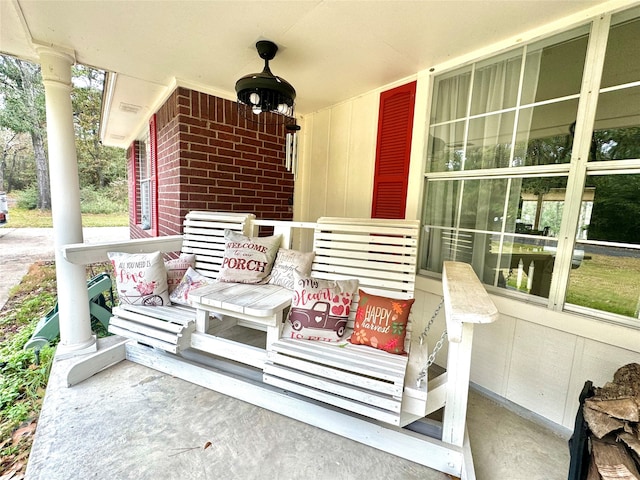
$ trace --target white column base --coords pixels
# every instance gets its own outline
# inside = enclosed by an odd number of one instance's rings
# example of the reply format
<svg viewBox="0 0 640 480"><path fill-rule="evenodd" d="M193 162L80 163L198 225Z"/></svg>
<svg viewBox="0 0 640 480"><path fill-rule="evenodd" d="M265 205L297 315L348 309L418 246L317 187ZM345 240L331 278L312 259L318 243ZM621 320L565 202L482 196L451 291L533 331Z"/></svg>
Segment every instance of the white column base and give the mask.
<svg viewBox="0 0 640 480"><path fill-rule="evenodd" d="M58 344L56 351L56 359L65 359L97 352L97 339L96 335L91 335L91 341L81 344L72 344L70 345Z"/></svg>
<svg viewBox="0 0 640 480"><path fill-rule="evenodd" d="M99 372L126 359L125 344L130 340L116 335L98 340L97 344L98 348L96 352L71 361L72 364L67 372L67 388L75 385L89 378Z"/></svg>

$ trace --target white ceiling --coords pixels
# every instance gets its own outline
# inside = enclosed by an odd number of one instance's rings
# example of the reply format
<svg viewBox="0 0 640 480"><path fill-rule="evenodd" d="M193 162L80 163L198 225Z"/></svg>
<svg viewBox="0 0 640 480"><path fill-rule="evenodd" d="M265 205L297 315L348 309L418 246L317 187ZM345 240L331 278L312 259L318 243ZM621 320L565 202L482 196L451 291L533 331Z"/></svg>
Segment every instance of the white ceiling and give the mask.
<svg viewBox="0 0 640 480"><path fill-rule="evenodd" d="M508 1L464 0L457 1L433 0L413 1L403 0L353 1L346 0L224 1L0 0L0 51L21 58L37 60L32 41L74 49L78 63L117 73L111 104L106 114L105 144L126 146L159 102L178 84L234 99L234 82L244 74L261 71L263 64L253 47L258 39L270 39L279 45L279 52L271 63L272 71L290 82L297 90L297 114L309 113L415 74L430 67L520 34L606 2L602 0L512 0ZM136 114L124 112L123 105L136 105L141 108Z"/></svg>

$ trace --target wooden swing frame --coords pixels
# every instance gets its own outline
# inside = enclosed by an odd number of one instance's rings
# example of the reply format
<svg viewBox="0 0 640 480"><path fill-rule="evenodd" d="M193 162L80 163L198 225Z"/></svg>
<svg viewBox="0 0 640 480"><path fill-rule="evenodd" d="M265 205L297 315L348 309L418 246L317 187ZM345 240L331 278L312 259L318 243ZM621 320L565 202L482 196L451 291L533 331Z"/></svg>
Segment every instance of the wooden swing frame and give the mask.
<svg viewBox="0 0 640 480"><path fill-rule="evenodd" d="M491 323L498 318L497 309L470 266L460 262L444 262L442 275L445 318L448 336L447 371L427 383L423 394L416 383L417 374L429 355L425 347L416 349L417 335L413 338L404 386L399 424L392 425L265 382L261 368L262 354L258 353L254 365L244 365L234 360L214 355L194 339L202 338L209 326L209 319L196 312L186 316L183 329L176 329L179 346L173 354L162 348L152 348L139 339L125 339L109 348L83 358L68 372L68 384L72 385L117 362L126 359L275 412L462 479L475 479L472 454L466 427L466 417L474 323ZM183 246L182 236L103 244L66 246L63 250L66 259L72 263L87 264L104 260L108 251L148 252L155 251L175 252ZM248 234L257 233L258 227L268 227L283 234L283 246L290 248L293 228L319 228L322 219L316 224L255 220L252 215L245 215L238 230ZM206 222L219 233L208 238L218 238L220 230L228 227L229 215L197 211L198 222ZM384 230L384 220L341 219L339 223L349 225L366 224L369 231ZM278 333L282 327L282 310L266 324L267 338L273 338L273 328ZM443 408L442 422L435 422L424 417ZM217 349L224 345L221 340L210 343ZM388 225L397 225L407 221L387 221ZM162 327L167 320L155 320ZM188 244L186 232L183 244Z"/></svg>

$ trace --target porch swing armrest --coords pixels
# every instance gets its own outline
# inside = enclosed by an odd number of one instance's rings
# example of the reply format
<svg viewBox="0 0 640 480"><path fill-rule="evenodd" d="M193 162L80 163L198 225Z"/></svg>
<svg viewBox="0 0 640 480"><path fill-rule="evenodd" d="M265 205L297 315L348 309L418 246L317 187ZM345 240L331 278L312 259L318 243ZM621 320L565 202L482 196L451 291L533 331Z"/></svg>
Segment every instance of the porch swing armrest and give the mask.
<svg viewBox="0 0 640 480"><path fill-rule="evenodd" d="M152 253L158 251L165 253L181 251L183 236L181 235L166 236L120 241L115 242L87 243L67 244L62 247L62 255L70 263L81 265L87 265L93 263L108 261L108 252L143 253Z"/></svg>
<svg viewBox="0 0 640 480"><path fill-rule="evenodd" d="M497 308L470 265L466 263L449 261L445 261L443 268L443 291L447 329L448 341L459 343L462 338L462 329L463 323L491 323L498 319L499 314Z"/></svg>

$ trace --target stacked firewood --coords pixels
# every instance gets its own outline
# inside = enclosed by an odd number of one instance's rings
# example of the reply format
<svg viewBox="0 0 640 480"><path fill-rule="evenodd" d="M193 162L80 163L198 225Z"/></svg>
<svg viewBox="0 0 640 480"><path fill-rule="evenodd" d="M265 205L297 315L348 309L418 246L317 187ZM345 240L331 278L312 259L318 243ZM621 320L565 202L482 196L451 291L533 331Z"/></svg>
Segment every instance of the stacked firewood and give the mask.
<svg viewBox="0 0 640 480"><path fill-rule="evenodd" d="M583 414L591 433L590 437L591 453L587 480L640 480L640 364L633 363L622 367L614 374L613 381L606 383L603 387L594 389L594 395L584 401Z"/></svg>

